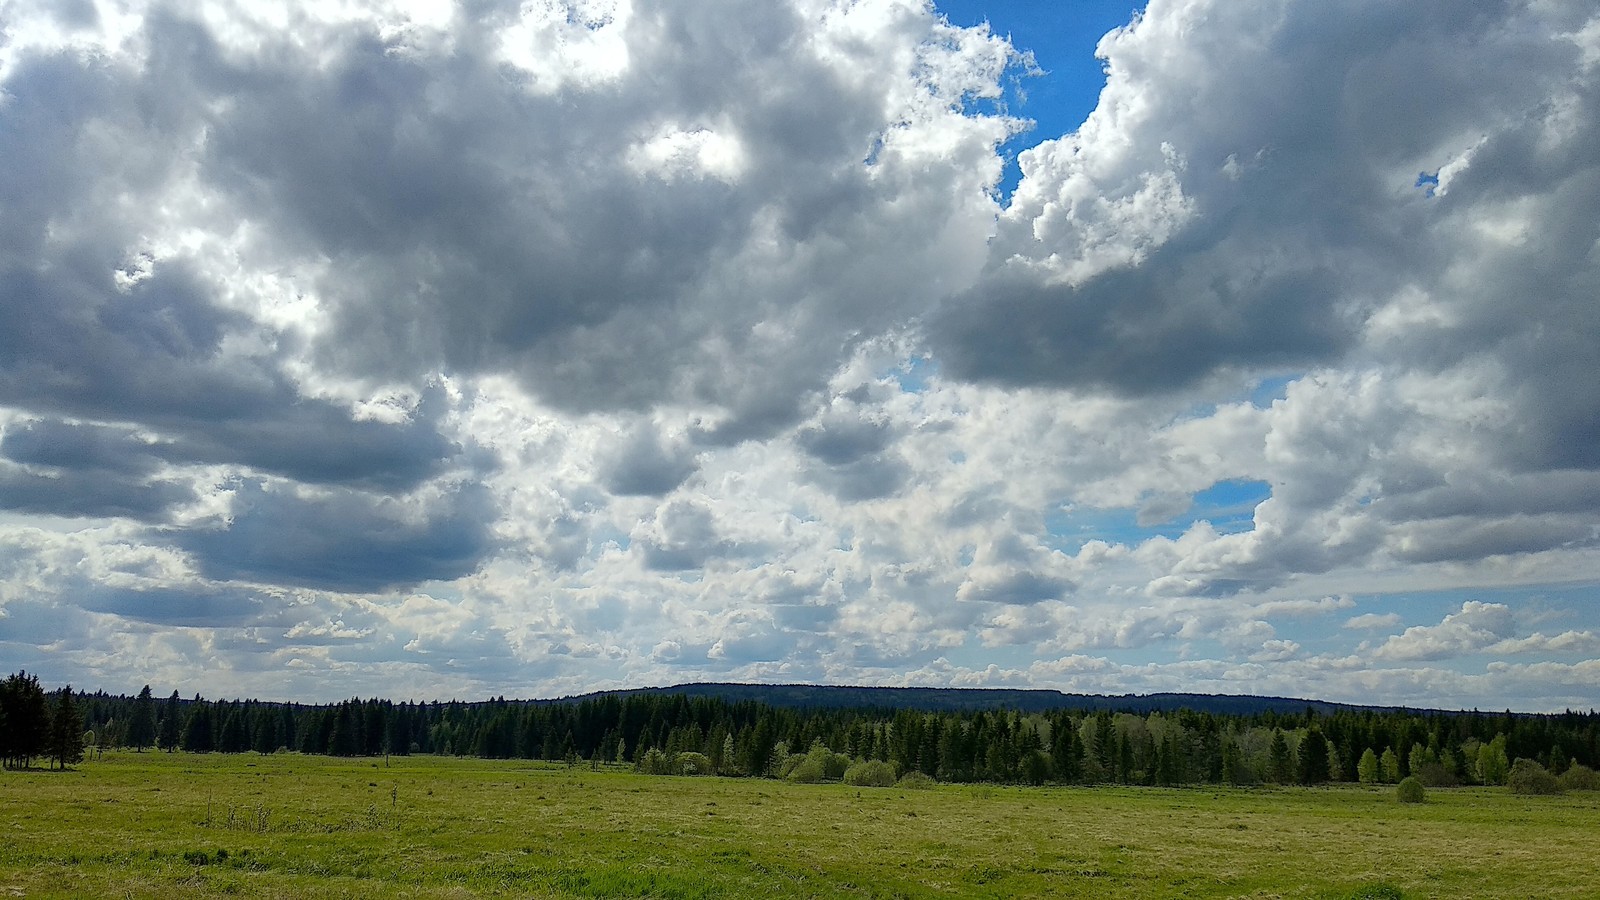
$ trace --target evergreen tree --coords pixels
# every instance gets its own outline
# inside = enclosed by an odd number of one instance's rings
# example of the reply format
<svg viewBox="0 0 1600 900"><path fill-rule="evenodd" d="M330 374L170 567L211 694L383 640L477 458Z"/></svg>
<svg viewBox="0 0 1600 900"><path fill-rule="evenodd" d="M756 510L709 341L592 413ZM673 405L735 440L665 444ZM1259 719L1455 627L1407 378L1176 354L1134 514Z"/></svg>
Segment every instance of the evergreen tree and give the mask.
<svg viewBox="0 0 1600 900"><path fill-rule="evenodd" d="M84 734L83 719L74 702L70 684L61 691L51 720L48 744L48 753L55 761L58 767L64 769L83 761L84 753Z"/></svg>
<svg viewBox="0 0 1600 900"><path fill-rule="evenodd" d="M0 709L4 710L6 729L0 732L0 755L8 766L27 768L37 758L47 753L50 723L48 703L36 676L30 676L23 670L0 683Z"/></svg>
<svg viewBox="0 0 1600 900"><path fill-rule="evenodd" d="M217 740L217 750L227 753L240 753L250 749L248 735L244 723L243 715L238 704L234 703L227 706L226 712L222 714L222 721Z"/></svg>
<svg viewBox="0 0 1600 900"><path fill-rule="evenodd" d="M1221 752L1221 776L1225 784L1235 785L1240 783L1240 774L1241 762L1238 744L1230 737L1223 740Z"/></svg>
<svg viewBox="0 0 1600 900"><path fill-rule="evenodd" d="M1269 781L1281 784L1293 781L1294 771L1293 759L1282 729L1275 729L1269 748L1267 776Z"/></svg>
<svg viewBox="0 0 1600 900"><path fill-rule="evenodd" d="M1330 778L1328 742L1320 729L1312 727L1301 741L1299 750L1298 771L1300 783L1306 785L1324 784Z"/></svg>
<svg viewBox="0 0 1600 900"><path fill-rule="evenodd" d="M158 745L169 752L176 750L180 746L182 727L182 707L178 691L174 690L163 706L162 716L158 729Z"/></svg>
<svg viewBox="0 0 1600 900"><path fill-rule="evenodd" d="M181 745L185 751L197 753L212 752L215 748L215 738L211 704L203 699L197 694L191 705L188 717L184 726Z"/></svg>
<svg viewBox="0 0 1600 900"><path fill-rule="evenodd" d="M136 698L132 715L129 722L125 739L126 744L133 747L139 752L155 743L157 735L156 712L150 686L146 684Z"/></svg>
<svg viewBox="0 0 1600 900"><path fill-rule="evenodd" d="M1076 782L1081 778L1083 753L1082 746L1078 739L1077 729L1071 719L1061 718L1052 732L1052 765L1057 779L1063 782Z"/></svg>

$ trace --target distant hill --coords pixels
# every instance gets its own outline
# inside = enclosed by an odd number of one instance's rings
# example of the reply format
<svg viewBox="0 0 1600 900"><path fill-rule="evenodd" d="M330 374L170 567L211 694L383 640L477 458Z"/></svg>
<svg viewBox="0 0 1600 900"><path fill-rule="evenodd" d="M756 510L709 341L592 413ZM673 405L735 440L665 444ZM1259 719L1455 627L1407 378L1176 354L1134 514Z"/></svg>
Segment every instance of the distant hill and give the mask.
<svg viewBox="0 0 1600 900"><path fill-rule="evenodd" d="M1397 707L1363 706L1316 700L1263 696L1172 693L1114 695L1071 694L1053 690L913 687L881 687L781 684L692 683L670 686L596 692L562 699L572 702L601 697L662 694L717 698L731 702L752 701L772 706L795 708L831 708L912 709L934 712L948 712L1006 708L1028 712L1068 709L1123 711L1142 714L1182 709L1230 715L1249 715L1263 712L1300 713L1310 707L1322 715L1340 710L1393 710Z"/></svg>

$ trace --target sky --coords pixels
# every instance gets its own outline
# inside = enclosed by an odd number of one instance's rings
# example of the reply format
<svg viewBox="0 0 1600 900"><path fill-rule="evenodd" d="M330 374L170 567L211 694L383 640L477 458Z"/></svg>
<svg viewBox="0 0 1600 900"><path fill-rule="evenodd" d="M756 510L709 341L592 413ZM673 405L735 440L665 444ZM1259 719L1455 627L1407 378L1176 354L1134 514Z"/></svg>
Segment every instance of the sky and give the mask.
<svg viewBox="0 0 1600 900"><path fill-rule="evenodd" d="M1125 3L877 0L375 0L347 3L0 0L0 664L82 689L308 701L564 696L593 690L706 681L1248 693L1445 708L1588 710L1600 699L1600 91L1600 15L1589 1L1173 0Z"/></svg>

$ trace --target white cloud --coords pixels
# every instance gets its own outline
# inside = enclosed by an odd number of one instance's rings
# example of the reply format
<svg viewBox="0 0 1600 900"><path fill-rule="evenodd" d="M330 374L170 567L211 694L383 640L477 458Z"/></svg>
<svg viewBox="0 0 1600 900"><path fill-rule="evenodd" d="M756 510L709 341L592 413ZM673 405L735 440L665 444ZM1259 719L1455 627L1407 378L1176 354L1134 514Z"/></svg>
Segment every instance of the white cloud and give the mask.
<svg viewBox="0 0 1600 900"><path fill-rule="evenodd" d="M1396 627L1404 622L1403 617L1397 613L1365 613L1346 620L1344 627L1354 629L1383 629Z"/></svg>
<svg viewBox="0 0 1600 900"><path fill-rule="evenodd" d="M1448 658L1483 651L1508 639L1515 627L1513 611L1507 605L1468 600L1459 611L1446 616L1437 626L1411 626L1401 634L1390 637L1372 653L1375 658L1393 660L1427 660Z"/></svg>

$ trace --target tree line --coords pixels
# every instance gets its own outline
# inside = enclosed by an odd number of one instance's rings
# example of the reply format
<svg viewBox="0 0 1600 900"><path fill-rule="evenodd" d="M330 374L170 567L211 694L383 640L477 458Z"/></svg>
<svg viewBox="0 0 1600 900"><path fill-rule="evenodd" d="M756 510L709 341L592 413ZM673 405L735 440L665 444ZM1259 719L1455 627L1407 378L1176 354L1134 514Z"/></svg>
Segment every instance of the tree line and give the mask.
<svg viewBox="0 0 1600 900"><path fill-rule="evenodd" d="M1184 785L1348 782L1393 783L1414 775L1430 786L1506 783L1516 760L1525 759L1558 776L1575 766L1593 769L1600 763L1600 714L1532 715L1345 709L1329 712L1226 714L1185 710L1143 713L1067 709L1035 712L1004 709L929 712L881 708L794 708L681 694L609 695L570 701L399 702L371 699L313 704L170 697L157 701L148 685L134 697L61 691L51 705L33 677L20 673L7 679L0 694L0 740L7 765L26 765L35 758L71 765L70 732L91 739L92 746L225 753L290 751L348 757L411 753L632 764L651 772L791 778L805 759L829 772L854 761L878 761L896 773L954 782Z"/></svg>
<svg viewBox="0 0 1600 900"><path fill-rule="evenodd" d="M65 768L82 762L86 737L82 718L69 685L56 692L55 703L51 703L36 676L20 671L0 682L0 759L7 768L26 768L39 759L54 767Z"/></svg>

